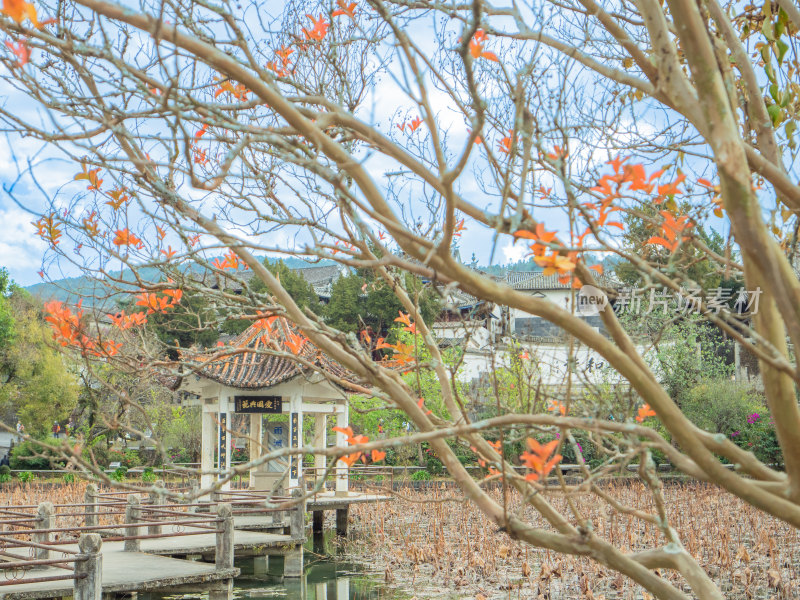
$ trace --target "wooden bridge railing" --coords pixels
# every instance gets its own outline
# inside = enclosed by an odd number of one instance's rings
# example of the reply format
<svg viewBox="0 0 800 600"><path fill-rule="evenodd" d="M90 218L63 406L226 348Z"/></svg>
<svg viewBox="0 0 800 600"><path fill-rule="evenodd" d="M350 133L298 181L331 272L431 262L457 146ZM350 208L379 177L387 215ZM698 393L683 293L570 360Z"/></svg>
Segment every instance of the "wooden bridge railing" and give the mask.
<svg viewBox="0 0 800 600"><path fill-rule="evenodd" d="M56 526L56 520L79 516L98 516L94 511L77 512L73 510L56 513L54 504L46 502L37 506L35 515L24 512L32 506L0 507L0 571L6 577L0 580L0 597L3 586L72 580L74 600L102 600L102 562L100 555L103 541L123 541L125 552L140 552L143 539L215 534L215 568L219 570L232 569L234 556L234 520L232 507L224 503L217 503L215 513L186 513L169 509L182 505L165 505L143 506L136 495L130 494L125 501L93 503L103 505L124 506L124 510L107 511L103 514L124 515L124 522L73 526ZM145 527L160 526L170 524L170 532L140 533ZM36 571L47 567L63 570L65 573L36 575ZM147 519L144 512L159 513L160 520ZM86 504L58 505L63 508L86 508ZM167 516L173 517L167 521L162 518Z"/></svg>

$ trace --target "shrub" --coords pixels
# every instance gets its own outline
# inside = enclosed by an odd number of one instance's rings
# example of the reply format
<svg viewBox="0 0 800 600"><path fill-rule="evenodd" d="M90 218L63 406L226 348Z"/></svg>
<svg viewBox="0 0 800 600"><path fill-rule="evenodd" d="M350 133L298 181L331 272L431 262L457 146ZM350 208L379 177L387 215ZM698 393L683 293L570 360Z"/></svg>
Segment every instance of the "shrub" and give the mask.
<svg viewBox="0 0 800 600"><path fill-rule="evenodd" d="M447 439L446 441L459 461L463 465L470 465L476 463L476 456L472 451L457 439Z"/></svg>
<svg viewBox="0 0 800 600"><path fill-rule="evenodd" d="M712 432L726 434L737 446L754 453L758 459L769 464L783 464L783 457L777 441L774 425L768 416L768 410L761 395L745 386L729 380L716 380L704 382L694 387L689 393L682 407L689 418L700 427Z"/></svg>
<svg viewBox="0 0 800 600"><path fill-rule="evenodd" d="M431 475L428 471L424 470L420 470L415 472L411 475L411 481L428 481L432 479Z"/></svg>
<svg viewBox="0 0 800 600"><path fill-rule="evenodd" d="M125 478L128 470L125 466L120 466L111 473L109 477L113 480L119 482L123 481Z"/></svg>
<svg viewBox="0 0 800 600"><path fill-rule="evenodd" d="M129 469L138 466L142 465L142 461L138 450L128 449L123 451L119 461L122 465Z"/></svg>
<svg viewBox="0 0 800 600"><path fill-rule="evenodd" d="M177 463L189 463L193 462L194 457L190 451L185 448L175 448L170 450L167 457L169 461L174 464Z"/></svg>
<svg viewBox="0 0 800 600"><path fill-rule="evenodd" d="M767 415L766 409L762 408L761 412L750 413L741 428L731 433L730 437L734 443L746 450L753 452L759 460L769 464L783 465L783 457L781 449L778 443L774 424Z"/></svg>
<svg viewBox="0 0 800 600"><path fill-rule="evenodd" d="M6 465L0 465L0 475L10 475L11 470L10 466Z"/></svg>
<svg viewBox="0 0 800 600"><path fill-rule="evenodd" d="M422 446L426 461L426 468L431 475L437 476L442 474L444 470L442 462L434 453L434 452L426 442L422 444Z"/></svg>
<svg viewBox="0 0 800 600"><path fill-rule="evenodd" d="M734 381L717 379L704 381L690 389L683 400L681 407L688 418L699 427L710 432L729 435L735 431L740 430L750 414L759 412L763 415L766 411L763 404L763 398L747 387Z"/></svg>
<svg viewBox="0 0 800 600"><path fill-rule="evenodd" d="M60 461L58 455L44 446L43 444L51 444L58 445L60 441L53 439L42 442L35 440L25 440L17 445L11 450L10 463L11 469L18 470L44 470L63 467L65 463L62 458Z"/></svg>
<svg viewBox="0 0 800 600"><path fill-rule="evenodd" d="M75 479L75 475L72 473L66 473L64 474L63 474L62 478L65 484L70 484L74 483Z"/></svg>
<svg viewBox="0 0 800 600"><path fill-rule="evenodd" d="M9 482L13 479L10 473L0 473L0 484Z"/></svg>
<svg viewBox="0 0 800 600"><path fill-rule="evenodd" d="M151 483L156 481L157 477L154 472L152 467L148 467L143 470L142 476L142 481L146 483Z"/></svg>
<svg viewBox="0 0 800 600"><path fill-rule="evenodd" d="M23 471L18 474L18 478L21 483L27 483L35 479L35 475L30 471Z"/></svg>
<svg viewBox="0 0 800 600"><path fill-rule="evenodd" d="M90 462L94 461L98 467L105 468L109 465L112 460L111 457L111 451L108 447L105 436L99 436L93 440L90 444L85 447L82 454L84 459Z"/></svg>

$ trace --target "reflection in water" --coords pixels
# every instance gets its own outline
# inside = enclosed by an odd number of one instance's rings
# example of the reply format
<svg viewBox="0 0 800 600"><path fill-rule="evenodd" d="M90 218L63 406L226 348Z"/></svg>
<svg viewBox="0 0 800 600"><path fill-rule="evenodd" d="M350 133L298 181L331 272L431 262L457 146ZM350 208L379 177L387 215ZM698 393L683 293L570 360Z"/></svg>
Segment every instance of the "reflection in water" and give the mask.
<svg viewBox="0 0 800 600"><path fill-rule="evenodd" d="M235 566L241 570L241 575L234 581L234 600L272 600L276 599L299 600L399 600L403 595L382 585L382 576L368 570L368 566L351 563L341 556L334 542L335 532L327 532L323 535L316 534L306 542L304 556L304 575L300 578L283 579L283 558L279 556L247 558L236 559ZM200 594L165 597L163 600L199 598L204 597ZM157 595L139 594L139 600L156 600Z"/></svg>
<svg viewBox="0 0 800 600"><path fill-rule="evenodd" d="M236 560L236 565L242 572L235 582L234 597L257 600L283 598L301 600L372 600L397 598L397 595L382 586L378 577L362 565L354 564L340 558L332 541L332 532L326 532L325 536L317 534L306 542L304 558L304 577L295 579L283 579L283 559L279 557L261 557Z"/></svg>

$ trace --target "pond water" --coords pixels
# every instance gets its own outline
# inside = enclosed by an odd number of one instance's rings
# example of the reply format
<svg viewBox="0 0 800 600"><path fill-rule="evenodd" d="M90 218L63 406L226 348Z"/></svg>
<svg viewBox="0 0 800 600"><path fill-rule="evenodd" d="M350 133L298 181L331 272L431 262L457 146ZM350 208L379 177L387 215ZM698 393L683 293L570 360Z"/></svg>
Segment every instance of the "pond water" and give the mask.
<svg viewBox="0 0 800 600"><path fill-rule="evenodd" d="M370 570L369 565L354 563L345 557L335 543L335 532L309 537L304 547L304 574L302 578L283 579L283 557L271 556L267 558L240 558L235 561L235 566L241 570L241 575L234 581L234 599L239 600L402 600L409 596L384 586L383 573ZM161 596L163 600L203 598L203 594L196 595ZM154 600L160 596L148 596Z"/></svg>

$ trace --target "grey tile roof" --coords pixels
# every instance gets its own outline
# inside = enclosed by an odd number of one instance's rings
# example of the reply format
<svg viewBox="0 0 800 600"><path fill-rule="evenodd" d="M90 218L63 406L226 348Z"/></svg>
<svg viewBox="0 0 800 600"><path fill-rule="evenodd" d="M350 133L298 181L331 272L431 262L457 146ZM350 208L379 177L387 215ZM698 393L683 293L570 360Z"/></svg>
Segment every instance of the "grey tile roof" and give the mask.
<svg viewBox="0 0 800 600"><path fill-rule="evenodd" d="M307 339L298 352L286 345L292 336L303 336L299 329L283 317L277 317L268 329L262 323L257 322L223 346L212 349L187 357L198 365L197 374L231 387L241 389L255 389L270 388L313 370L285 356L276 356L276 352L292 352L321 371L348 381L355 381L355 376L337 362L329 358ZM214 357L228 351L228 355Z"/></svg>
<svg viewBox="0 0 800 600"><path fill-rule="evenodd" d="M517 290L539 290L570 289L570 283L561 283L559 280L559 275L555 274L545 276L541 271L507 271L504 283ZM605 275L595 276L600 286L605 287L617 287L617 283L610 277Z"/></svg>

